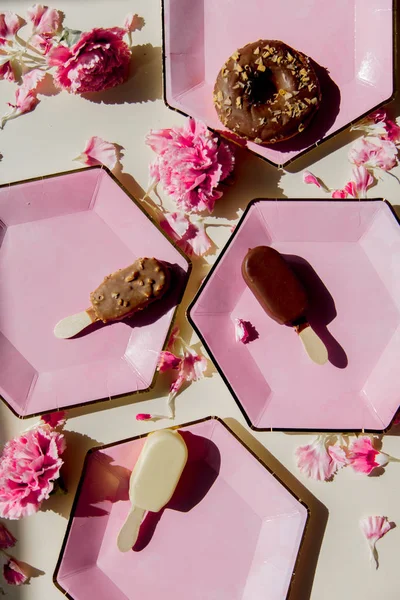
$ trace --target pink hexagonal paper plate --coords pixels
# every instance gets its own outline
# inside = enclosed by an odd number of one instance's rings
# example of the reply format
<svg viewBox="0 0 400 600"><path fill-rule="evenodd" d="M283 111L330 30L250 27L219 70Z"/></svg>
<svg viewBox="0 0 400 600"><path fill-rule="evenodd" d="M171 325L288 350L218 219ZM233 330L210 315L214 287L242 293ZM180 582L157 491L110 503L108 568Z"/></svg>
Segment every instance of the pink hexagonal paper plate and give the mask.
<svg viewBox="0 0 400 600"><path fill-rule="evenodd" d="M202 120L211 128L227 133L218 119L213 105L212 90L219 70L230 55L238 48L258 39L279 39L310 56L315 61L324 98L318 114L308 128L292 140L264 147L250 142L246 145L251 151L275 165L286 166L296 158L335 134L375 108L391 100L394 92L393 59L395 13L392 0L280 0L273 3L263 0L163 0L164 30L164 70L165 100L170 107Z"/></svg>
<svg viewBox="0 0 400 600"><path fill-rule="evenodd" d="M22 418L118 395L147 390L151 386L155 375L158 353L163 347L177 306L183 294L191 264L106 169L96 167L0 187L0 393L11 409ZM131 319L107 325L97 323L72 339L60 340L53 335L53 327L62 318L90 307L89 294L103 279L105 275L130 264L137 258L146 255L154 256L170 264L173 272L173 284L166 297Z"/></svg>
<svg viewBox="0 0 400 600"><path fill-rule="evenodd" d="M308 508L268 470L230 430L221 420L208 418L201 421L178 427L188 446L188 461L172 500L158 513L147 513L132 551L121 554L116 545L117 534L129 510L128 490L130 473L146 440L141 436L92 450L87 456L54 578L57 587L71 600L153 600L160 598L173 600L286 600L308 516Z"/></svg>
<svg viewBox="0 0 400 600"><path fill-rule="evenodd" d="M400 391L397 374L400 351L400 227L389 204L381 200L354 201L256 200L251 203L188 310L189 318L238 403L250 426L258 430L357 430L382 431L389 425L400 404ZM269 245L283 253L306 285L310 306L307 317L328 348L329 362L322 366L314 364L306 354L293 328L280 325L268 317L244 282L241 273L241 263L248 249L259 245ZM245 344L235 341L234 321L238 317L253 325L252 340Z"/></svg>

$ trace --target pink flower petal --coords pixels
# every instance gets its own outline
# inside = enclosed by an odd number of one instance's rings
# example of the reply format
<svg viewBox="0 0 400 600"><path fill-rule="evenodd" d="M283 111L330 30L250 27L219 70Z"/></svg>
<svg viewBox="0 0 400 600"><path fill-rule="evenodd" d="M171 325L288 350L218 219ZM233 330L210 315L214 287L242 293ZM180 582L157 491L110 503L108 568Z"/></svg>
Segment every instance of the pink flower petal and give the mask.
<svg viewBox="0 0 400 600"><path fill-rule="evenodd" d="M248 322L243 320L244 319L235 318L234 322L235 326L235 340L238 342L246 343L249 339L250 335L249 327L248 326Z"/></svg>
<svg viewBox="0 0 400 600"><path fill-rule="evenodd" d="M334 190L332 193L332 198L339 199L344 199L348 197L348 194L346 190L344 189L340 190Z"/></svg>
<svg viewBox="0 0 400 600"><path fill-rule="evenodd" d="M65 424L66 420L66 411L57 411L59 412L55 412L48 414L46 414L41 416L41 420L46 424L53 428L56 428Z"/></svg>
<svg viewBox="0 0 400 600"><path fill-rule="evenodd" d="M145 24L145 20L141 17L136 14L131 14L127 15L124 21L124 28L126 31L133 32L137 30L141 30Z"/></svg>
<svg viewBox="0 0 400 600"><path fill-rule="evenodd" d="M25 74L22 78L22 83L21 87L28 91L36 91L38 86L44 79L46 75L44 72L38 69L34 69Z"/></svg>
<svg viewBox="0 0 400 600"><path fill-rule="evenodd" d="M9 38L13 37L26 22L23 18L12 12L8 11L0 15L0 38Z"/></svg>
<svg viewBox="0 0 400 600"><path fill-rule="evenodd" d="M136 420L141 421L145 421L150 420L152 419L152 415L148 413L138 413L136 416Z"/></svg>
<svg viewBox="0 0 400 600"><path fill-rule="evenodd" d="M0 524L0 550L4 550L12 547L16 544L17 540L16 539L12 534L6 527L6 526L1 523Z"/></svg>
<svg viewBox="0 0 400 600"><path fill-rule="evenodd" d="M32 8L27 11L28 16L33 24L34 29L34 33L40 34L53 35L60 29L64 16L62 12L36 3Z"/></svg>
<svg viewBox="0 0 400 600"><path fill-rule="evenodd" d="M13 558L10 558L4 566L3 572L6 582L11 585L20 585L25 583L28 579L28 575L24 571L20 563Z"/></svg>
<svg viewBox="0 0 400 600"><path fill-rule="evenodd" d="M198 354L189 347L185 351L179 367L178 376L175 382L173 382L170 388L170 398L176 395L185 381L187 382L196 381L203 377L207 366L207 359L203 356Z"/></svg>
<svg viewBox="0 0 400 600"><path fill-rule="evenodd" d="M366 538L371 552L371 560L374 560L377 568L379 567L378 555L376 547L376 542L380 539L389 531L393 528L393 524L390 523L386 517L374 516L370 516L360 520L360 527Z"/></svg>
<svg viewBox="0 0 400 600"><path fill-rule="evenodd" d="M174 326L171 332L168 343L168 348L166 349L170 350L172 349L176 341L179 337L180 333L180 329L178 325L177 325L175 326Z"/></svg>
<svg viewBox="0 0 400 600"><path fill-rule="evenodd" d="M319 436L310 444L304 446L298 447L295 453L297 461L297 465L301 473L312 479L320 481L326 481L331 479L338 469L347 464L347 459L344 449L337 444L330 444L330 436Z"/></svg>
<svg viewBox="0 0 400 600"><path fill-rule="evenodd" d="M159 372L163 372L167 371L171 369L178 369L178 368L182 360L171 352L167 351L161 351L158 362L157 369Z"/></svg>
<svg viewBox="0 0 400 600"><path fill-rule="evenodd" d="M353 175L356 194L357 197L361 198L365 198L367 190L375 181L374 177L367 170L363 165L359 166L354 166L352 173Z"/></svg>
<svg viewBox="0 0 400 600"><path fill-rule="evenodd" d="M307 184L311 184L315 185L319 188L321 188L322 187L320 182L318 178L310 172L306 170L303 174L303 182Z"/></svg>
<svg viewBox="0 0 400 600"><path fill-rule="evenodd" d="M357 166L363 165L368 168L380 168L384 170L391 170L397 163L397 146L391 141L386 139L382 139L378 137L361 137L353 143L349 151L349 160Z"/></svg>
<svg viewBox="0 0 400 600"><path fill-rule="evenodd" d="M374 448L371 438L367 436L362 436L355 439L349 447L348 460L351 467L357 472L369 474L377 467L386 465L389 461L389 457L385 454Z"/></svg>
<svg viewBox="0 0 400 600"><path fill-rule="evenodd" d="M102 164L106 166L111 170L114 169L118 161L118 150L116 144L108 142L97 136L93 136L87 141L85 149L80 156L76 159L90 166Z"/></svg>

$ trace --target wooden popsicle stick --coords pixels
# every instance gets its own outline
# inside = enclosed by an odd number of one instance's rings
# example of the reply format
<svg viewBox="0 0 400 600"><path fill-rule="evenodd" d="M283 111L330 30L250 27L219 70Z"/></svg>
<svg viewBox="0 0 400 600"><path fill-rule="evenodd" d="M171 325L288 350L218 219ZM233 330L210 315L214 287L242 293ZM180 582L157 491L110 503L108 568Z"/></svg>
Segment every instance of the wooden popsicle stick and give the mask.
<svg viewBox="0 0 400 600"><path fill-rule="evenodd" d="M327 349L325 345L308 323L307 326L299 328L297 332L301 340L306 351L309 356L316 364L321 365L325 364L328 360L328 353Z"/></svg>
<svg viewBox="0 0 400 600"><path fill-rule="evenodd" d="M127 518L122 527L119 533L117 540L117 545L118 549L122 552L128 552L134 545L137 539L140 527L145 511L145 510L135 506L132 506Z"/></svg>
<svg viewBox="0 0 400 600"><path fill-rule="evenodd" d="M99 320L98 319L92 307L86 310L76 314L68 316L57 323L54 329L54 334L57 338L62 339L71 338L93 323Z"/></svg>

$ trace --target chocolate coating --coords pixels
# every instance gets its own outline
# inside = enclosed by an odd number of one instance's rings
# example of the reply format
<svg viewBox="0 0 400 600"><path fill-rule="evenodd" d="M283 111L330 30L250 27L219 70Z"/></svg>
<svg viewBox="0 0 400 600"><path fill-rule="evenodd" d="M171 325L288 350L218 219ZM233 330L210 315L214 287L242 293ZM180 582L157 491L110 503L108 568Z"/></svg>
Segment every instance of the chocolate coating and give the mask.
<svg viewBox="0 0 400 600"><path fill-rule="evenodd" d="M139 310L143 309L152 302L162 297L167 290L170 278L169 270L164 264L154 258L139 258L133 264L106 277L96 290L90 294L90 299L97 318L105 323L111 321L128 317Z"/></svg>
<svg viewBox="0 0 400 600"><path fill-rule="evenodd" d="M226 61L219 73L215 84L213 99L220 120L228 128L240 136L260 144L270 144L290 138L304 130L318 109L321 101L321 94L318 78L310 62L310 58L278 40L258 40L239 49Z"/></svg>
<svg viewBox="0 0 400 600"><path fill-rule="evenodd" d="M259 246L248 251L242 263L242 275L247 285L253 293L267 314L278 323L295 326L304 319L308 306L308 301L306 292L301 282L280 253L271 247Z"/></svg>

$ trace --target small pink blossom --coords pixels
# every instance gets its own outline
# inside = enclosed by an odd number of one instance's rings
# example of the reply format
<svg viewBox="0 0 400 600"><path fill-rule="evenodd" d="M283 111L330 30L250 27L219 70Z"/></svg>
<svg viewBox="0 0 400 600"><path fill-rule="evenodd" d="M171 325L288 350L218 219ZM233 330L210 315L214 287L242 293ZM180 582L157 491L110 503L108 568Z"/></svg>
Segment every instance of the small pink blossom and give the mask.
<svg viewBox="0 0 400 600"><path fill-rule="evenodd" d="M211 242L205 230L204 225L200 219L194 222L187 217L182 213L164 213L160 221L161 228L189 255L195 254L200 256L206 253L211 246Z"/></svg>
<svg viewBox="0 0 400 600"><path fill-rule="evenodd" d="M48 65L57 67L54 79L57 86L70 92L78 94L102 91L117 86L128 79L131 56L131 50L122 38L125 34L125 29L115 27L110 29L97 28L82 34L78 42L70 48L61 45L51 50L48 56Z"/></svg>
<svg viewBox="0 0 400 600"><path fill-rule="evenodd" d="M41 420L52 428L55 428L60 427L64 425L66 421L66 411L59 411L47 414L41 416Z"/></svg>
<svg viewBox="0 0 400 600"><path fill-rule="evenodd" d="M6 13L0 14L0 38L9 38L13 37L26 22L23 18L13 12L7 11Z"/></svg>
<svg viewBox="0 0 400 600"><path fill-rule="evenodd" d="M30 430L18 437L6 443L0 461L0 517L12 519L16 519L33 514L39 510L41 502L48 498L54 487L54 482L59 476L63 462L60 456L65 451L65 440L63 435L45 426L40 426Z"/></svg>
<svg viewBox="0 0 400 600"><path fill-rule="evenodd" d="M307 184L311 184L315 185L319 188L323 187L322 186L318 178L309 171L305 170L303 174L303 182Z"/></svg>
<svg viewBox="0 0 400 600"><path fill-rule="evenodd" d="M4 577L6 581L9 585L20 585L25 583L28 579L28 575L24 571L21 564L14 558L10 558L5 564L3 570Z"/></svg>
<svg viewBox="0 0 400 600"><path fill-rule="evenodd" d="M173 369L178 369L181 362L181 359L169 351L161 351L158 362L157 369L160 372L164 372Z"/></svg>
<svg viewBox="0 0 400 600"><path fill-rule="evenodd" d="M16 544L17 540L7 528L6 526L1 523L0 524L0 550L4 550L12 547Z"/></svg>
<svg viewBox="0 0 400 600"><path fill-rule="evenodd" d="M136 14L128 14L125 19L124 22L124 29L129 32L133 32L137 30L141 30L145 24L145 23L144 19Z"/></svg>
<svg viewBox="0 0 400 600"><path fill-rule="evenodd" d="M245 344L249 341L250 333L249 329L248 322L243 320L243 319L236 318L234 319L235 329L235 338L236 342L241 342Z"/></svg>
<svg viewBox="0 0 400 600"><path fill-rule="evenodd" d="M309 478L321 481L326 481L331 479L338 469L347 464L347 458L345 450L338 444L329 444L329 436L319 436L310 444L298 447L295 454L297 459L297 465L300 471Z"/></svg>
<svg viewBox="0 0 400 600"><path fill-rule="evenodd" d="M97 136L92 136L87 142L84 151L74 160L77 160L91 166L102 164L106 166L111 170L114 169L119 159L117 146L114 143L108 142Z"/></svg>
<svg viewBox="0 0 400 600"><path fill-rule="evenodd" d="M384 170L391 170L397 163L397 150L396 146L392 141L379 138L380 137L361 137L354 142L349 151L349 160L357 166L364 165L365 167L376 168L380 168Z"/></svg>
<svg viewBox="0 0 400 600"><path fill-rule="evenodd" d="M205 357L198 354L190 348L187 348L184 353L183 359L181 361L179 368L178 376L175 382L171 385L170 392L170 398L173 398L179 391L185 381L189 382L198 380L204 376L204 373L207 367L207 360Z"/></svg>
<svg viewBox="0 0 400 600"><path fill-rule="evenodd" d="M387 455L374 448L371 438L367 436L361 436L353 441L349 448L348 458L350 466L357 472L369 474L377 467L385 466L389 461L390 457Z"/></svg>
<svg viewBox="0 0 400 600"><path fill-rule="evenodd" d="M54 36L60 29L64 16L62 12L36 3L32 8L27 11L28 16L33 25L34 33L41 35Z"/></svg>
<svg viewBox="0 0 400 600"><path fill-rule="evenodd" d="M377 568L379 567L378 555L376 547L377 541L383 537L386 533L392 529L393 525L388 521L387 517L374 516L370 516L360 520L360 527L366 538L370 549L371 556L371 560L374 560Z"/></svg>
<svg viewBox="0 0 400 600"><path fill-rule="evenodd" d="M190 118L184 127L180 127L151 131L146 137L146 142L158 156L151 168L152 176L162 185L164 189L174 200L180 210L187 212L200 212L205 211L212 212L216 201L223 195L219 184L226 179L232 171L234 166L234 156L230 146L208 130L205 124Z"/></svg>

